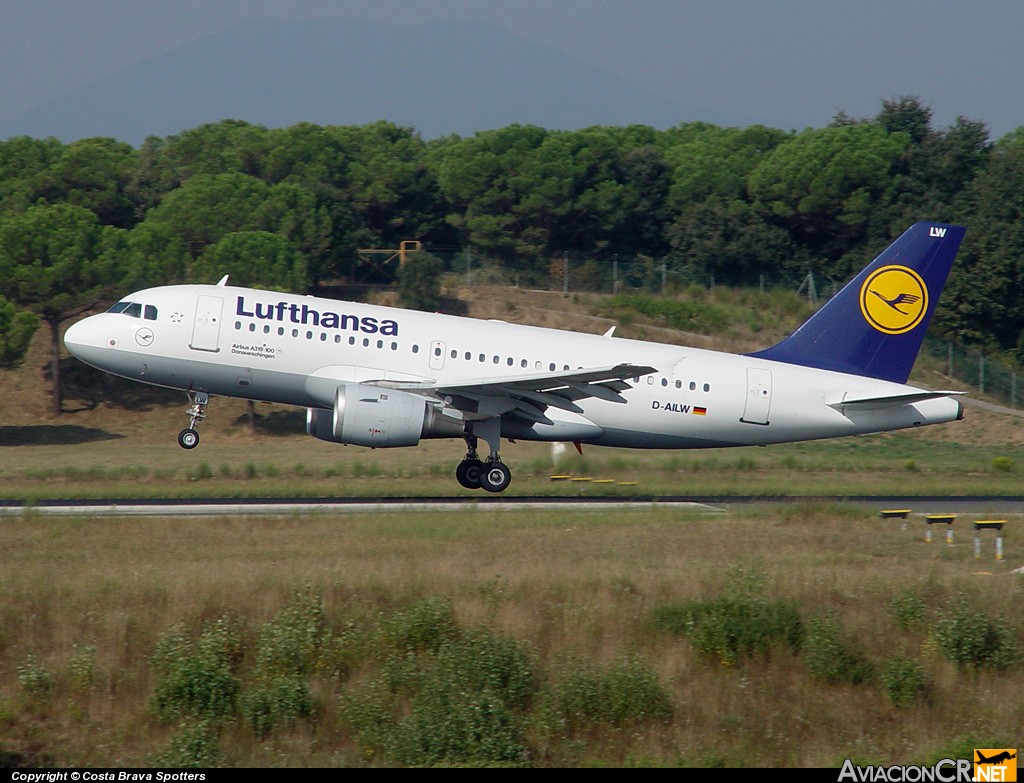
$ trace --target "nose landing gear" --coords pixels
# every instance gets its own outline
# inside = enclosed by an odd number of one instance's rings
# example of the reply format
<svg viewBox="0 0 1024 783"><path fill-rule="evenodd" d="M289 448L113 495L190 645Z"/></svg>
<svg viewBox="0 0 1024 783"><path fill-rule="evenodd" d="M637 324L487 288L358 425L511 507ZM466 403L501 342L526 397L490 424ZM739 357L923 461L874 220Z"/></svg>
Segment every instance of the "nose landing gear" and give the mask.
<svg viewBox="0 0 1024 783"><path fill-rule="evenodd" d="M197 429L198 422L206 418L206 409L209 402L209 394L205 392L189 392L190 407L186 410L190 418L189 427L181 430L177 437L179 445L185 449L192 449L199 445L199 433Z"/></svg>

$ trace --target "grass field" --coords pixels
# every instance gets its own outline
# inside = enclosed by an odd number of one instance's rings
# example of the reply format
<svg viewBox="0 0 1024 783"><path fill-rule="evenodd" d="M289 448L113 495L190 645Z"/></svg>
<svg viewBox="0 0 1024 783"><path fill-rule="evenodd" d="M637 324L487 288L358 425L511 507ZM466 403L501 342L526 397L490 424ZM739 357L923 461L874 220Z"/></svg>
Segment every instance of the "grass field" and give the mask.
<svg viewBox="0 0 1024 783"><path fill-rule="evenodd" d="M264 766L440 764L529 765L839 766L846 757L871 764L930 763L980 747L1015 747L1024 733L1021 605L1024 577L1013 572L1024 560L1020 536L1008 534L1005 561L995 562L991 540L978 561L964 532L957 544L924 543L920 521L908 528L844 506L799 505L720 515L659 511L403 513L212 519L4 519L0 532L0 751L9 763L87 766L169 764Z"/></svg>

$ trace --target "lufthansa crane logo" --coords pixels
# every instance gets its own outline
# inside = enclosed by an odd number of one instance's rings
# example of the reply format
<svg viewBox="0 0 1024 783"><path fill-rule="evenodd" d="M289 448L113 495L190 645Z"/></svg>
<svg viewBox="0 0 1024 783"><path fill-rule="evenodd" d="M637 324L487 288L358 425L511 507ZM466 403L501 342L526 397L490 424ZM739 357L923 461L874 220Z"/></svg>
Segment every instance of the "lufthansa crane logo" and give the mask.
<svg viewBox="0 0 1024 783"><path fill-rule="evenodd" d="M880 268L868 276L860 289L860 306L862 314L871 326L884 333L894 335L908 332L921 323L928 308L928 291L923 279L911 269L898 265L888 265Z"/></svg>

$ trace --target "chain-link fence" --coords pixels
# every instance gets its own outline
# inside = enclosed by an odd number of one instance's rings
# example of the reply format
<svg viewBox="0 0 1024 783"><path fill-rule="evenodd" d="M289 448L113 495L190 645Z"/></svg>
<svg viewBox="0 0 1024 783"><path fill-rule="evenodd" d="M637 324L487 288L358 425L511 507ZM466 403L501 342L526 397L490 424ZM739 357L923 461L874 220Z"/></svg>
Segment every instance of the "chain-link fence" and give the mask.
<svg viewBox="0 0 1024 783"><path fill-rule="evenodd" d="M1011 407L1019 408L1024 407L1024 390L1020 389L1021 378L1018 370L984 355L981 351L965 348L955 343L928 336L922 347L922 353L941 362L947 376L962 382L981 393L994 398Z"/></svg>

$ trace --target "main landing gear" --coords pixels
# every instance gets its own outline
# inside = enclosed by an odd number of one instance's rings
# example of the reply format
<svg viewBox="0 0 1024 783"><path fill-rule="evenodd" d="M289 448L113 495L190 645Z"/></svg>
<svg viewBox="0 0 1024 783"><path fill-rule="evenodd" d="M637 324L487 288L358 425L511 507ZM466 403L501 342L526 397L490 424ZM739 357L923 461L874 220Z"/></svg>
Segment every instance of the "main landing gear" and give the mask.
<svg viewBox="0 0 1024 783"><path fill-rule="evenodd" d="M474 429L468 431L464 436L467 446L467 453L456 469L456 477L460 485L468 489L483 489L489 492L496 493L504 491L511 484L511 471L508 466L501 462L498 447L500 443L500 420L495 419L475 423ZM478 434L489 442L490 454L484 462L480 460L477 452Z"/></svg>
<svg viewBox="0 0 1024 783"><path fill-rule="evenodd" d="M206 418L206 409L209 402L209 394L205 392L189 392L189 399L191 404L187 411L190 418L189 427L180 431L178 435L178 444L185 449L194 449L199 443L199 433L197 429L198 422Z"/></svg>

